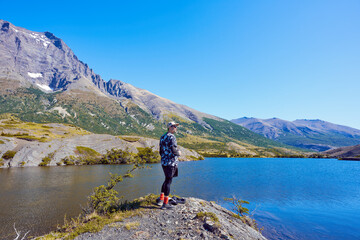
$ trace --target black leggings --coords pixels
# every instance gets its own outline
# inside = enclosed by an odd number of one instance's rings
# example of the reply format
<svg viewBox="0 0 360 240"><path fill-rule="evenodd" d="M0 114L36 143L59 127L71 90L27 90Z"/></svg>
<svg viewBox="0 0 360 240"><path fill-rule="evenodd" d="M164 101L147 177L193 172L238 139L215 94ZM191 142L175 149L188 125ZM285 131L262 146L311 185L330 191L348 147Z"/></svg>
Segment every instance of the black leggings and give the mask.
<svg viewBox="0 0 360 240"><path fill-rule="evenodd" d="M172 178L174 177L165 177L165 180L162 186L161 191L162 192L163 192L165 196L169 196L170 192L170 186L172 182Z"/></svg>
<svg viewBox="0 0 360 240"><path fill-rule="evenodd" d="M173 166L162 166L164 173L165 176L165 180L162 186L161 191L165 196L169 196L170 192L170 186L172 182L173 177L175 177L178 175L178 171L177 166L171 167Z"/></svg>

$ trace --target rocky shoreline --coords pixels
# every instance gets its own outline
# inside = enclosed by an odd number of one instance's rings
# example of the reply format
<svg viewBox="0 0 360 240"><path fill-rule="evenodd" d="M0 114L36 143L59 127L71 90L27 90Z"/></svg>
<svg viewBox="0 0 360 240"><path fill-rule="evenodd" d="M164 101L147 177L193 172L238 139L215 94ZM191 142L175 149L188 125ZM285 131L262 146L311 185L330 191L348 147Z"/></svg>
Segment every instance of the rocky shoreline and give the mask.
<svg viewBox="0 0 360 240"><path fill-rule="evenodd" d="M70 137L60 139L56 139L47 142L29 141L12 137L0 137L3 144L0 144L0 152L4 153L8 151L13 151L17 153L9 160L4 159L3 164L0 168L38 166L46 156L51 155L51 161L47 164L49 166L64 165L59 163L66 157L77 155L77 147L81 146L92 149L101 154L105 154L109 150L113 149L113 148L137 154L137 148L143 148L148 147L157 152L159 148L159 140L150 138L129 136L115 136L104 134L87 134L85 135L77 135ZM194 160L201 157L197 152L181 147L179 147L182 153L180 161L187 161Z"/></svg>
<svg viewBox="0 0 360 240"><path fill-rule="evenodd" d="M186 203L176 205L173 209L167 210L163 210L158 207L153 200L155 195L152 195L150 204L148 196L134 201L141 202L138 208L128 211L133 213L129 217L123 218L119 218L118 220L106 225L99 232L93 232L89 231L85 233L81 230L79 235L76 234L74 239L81 240L88 240L92 239L101 240L136 239L157 239L161 240L188 239L242 239L250 240L255 239L264 240L266 239L257 229L255 221L246 216L238 217L232 212L222 207L215 203L195 198L186 198ZM53 233L36 239L59 239L64 237ZM90 229L88 226L83 228Z"/></svg>

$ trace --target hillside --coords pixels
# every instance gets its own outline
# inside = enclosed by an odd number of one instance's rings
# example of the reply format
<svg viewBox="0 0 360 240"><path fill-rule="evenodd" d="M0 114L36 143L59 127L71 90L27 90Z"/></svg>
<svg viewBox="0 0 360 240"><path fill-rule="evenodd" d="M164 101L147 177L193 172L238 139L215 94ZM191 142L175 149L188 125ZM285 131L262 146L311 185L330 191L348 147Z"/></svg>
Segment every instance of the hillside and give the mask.
<svg viewBox="0 0 360 240"><path fill-rule="evenodd" d="M134 155L138 154L141 149L148 148L154 153L154 157L159 161L159 139L154 139L135 136L116 136L105 134L94 134L73 125L56 123L44 124L39 124L31 122L24 122L11 116L7 118L0 119L0 128L1 132L0 139L0 167L54 166L58 165L89 164L96 164L96 161L100 161L103 156L115 149ZM179 146L182 155L179 160L184 161L204 159L196 152ZM113 156L120 154L115 152Z"/></svg>
<svg viewBox="0 0 360 240"><path fill-rule="evenodd" d="M310 149L308 150L323 151L342 146L350 146L360 143L360 130L320 120L308 120L304 119L302 120L288 121L276 118L266 119L250 118L242 117L244 118L234 119L231 121L248 129L254 132L262 135L270 139L289 145L296 147Z"/></svg>
<svg viewBox="0 0 360 240"><path fill-rule="evenodd" d="M328 157L335 158L351 158L355 159L360 160L360 145L356 145L354 146L342 147L334 149L329 150L322 153L324 155Z"/></svg>
<svg viewBox="0 0 360 240"><path fill-rule="evenodd" d="M64 41L49 32L35 32L15 26L5 20L0 20L0 113L12 113L24 121L43 123L61 123L72 124L94 133L100 134L123 135L134 135L157 138L166 131L165 123L171 120L177 121L181 123L178 136L180 142L183 146L200 151L205 155L260 156L274 156L280 154L298 154L293 150L288 150L286 145L270 140L252 132L247 129L215 116L200 112L189 107L176 103L124 82L115 80L105 81L86 64L80 61Z"/></svg>

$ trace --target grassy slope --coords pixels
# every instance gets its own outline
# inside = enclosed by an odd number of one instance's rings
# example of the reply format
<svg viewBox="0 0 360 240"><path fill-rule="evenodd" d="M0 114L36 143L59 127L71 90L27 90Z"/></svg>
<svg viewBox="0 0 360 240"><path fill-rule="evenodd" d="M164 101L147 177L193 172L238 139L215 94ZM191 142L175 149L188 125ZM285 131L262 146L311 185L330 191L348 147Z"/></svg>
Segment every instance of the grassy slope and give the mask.
<svg viewBox="0 0 360 240"><path fill-rule="evenodd" d="M15 137L20 139L24 139L32 141L36 141L45 142L57 139L65 138L80 135L84 135L91 133L74 125L64 124L56 124L56 126L51 126L54 124L46 124L30 122L25 122L18 119L14 116L10 114L0 114L0 131L2 136Z"/></svg>
<svg viewBox="0 0 360 240"><path fill-rule="evenodd" d="M161 134L161 125L150 117L151 116L136 106L122 107L118 102L109 98L94 95L90 95L86 92L73 92L72 94L62 93L56 93L46 94L39 90L32 88L27 89L19 89L13 94L0 95L0 113L14 113L18 115L21 120L43 123L49 123L53 122L74 124L94 133L105 133L117 135L120 134L135 134L149 136L155 136ZM71 115L64 117L57 111L51 111L55 107L62 107ZM154 131L147 130L142 124L153 124L155 127Z"/></svg>
<svg viewBox="0 0 360 240"><path fill-rule="evenodd" d="M287 146L268 139L245 128L225 120L221 121L206 118L204 119L211 127L211 129L207 129L196 123L181 118L173 114L166 115L161 122L156 120L149 114L130 101L126 100L120 102L104 96L99 96L86 92L78 91L51 93L47 94L35 88L19 89L13 92L3 92L0 96L0 113L14 113L23 121L42 123L50 123L54 122L72 124L94 133L105 133L115 135L137 135L147 137L157 138L162 135L165 131L164 123L170 120L174 120L181 123L181 127L178 135L179 143L183 146L191 149L198 150L216 152L225 151L231 154L226 144L230 142L234 142L244 147L249 148L261 155L266 152L263 148L270 149L268 152L274 152L273 148L277 148L276 152L288 152L288 150L283 151L282 148L287 148ZM69 115L65 117L57 111L51 110L55 107L61 107L67 111ZM197 141L186 141L192 139L197 136Z"/></svg>

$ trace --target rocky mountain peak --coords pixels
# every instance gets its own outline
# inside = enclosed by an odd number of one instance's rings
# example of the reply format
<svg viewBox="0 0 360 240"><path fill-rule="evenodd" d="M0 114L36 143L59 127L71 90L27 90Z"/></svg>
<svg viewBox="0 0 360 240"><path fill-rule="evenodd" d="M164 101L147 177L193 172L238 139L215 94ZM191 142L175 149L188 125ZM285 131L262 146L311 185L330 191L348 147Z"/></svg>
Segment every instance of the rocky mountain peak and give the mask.
<svg viewBox="0 0 360 240"><path fill-rule="evenodd" d="M0 34L0 77L9 78L10 75L16 75L13 78L22 83L29 83L45 92L64 91L70 88L74 84L83 89L89 89L94 90L94 84L100 86L99 82L104 81L85 64L79 60L69 47L59 38L50 32L34 32L23 28L17 27L6 21L2 20L0 22L1 29Z"/></svg>
<svg viewBox="0 0 360 240"><path fill-rule="evenodd" d="M5 20L2 24L1 31L6 32L10 31L9 30L10 24L9 22L5 22Z"/></svg>
<svg viewBox="0 0 360 240"><path fill-rule="evenodd" d="M53 34L49 32L44 32L45 36L52 41L52 42L55 46L61 50L63 50L63 46L62 41L60 38L58 38Z"/></svg>
<svg viewBox="0 0 360 240"><path fill-rule="evenodd" d="M106 91L112 96L114 96L118 98L124 98L131 99L133 98L129 88L126 87L124 82L117 80L112 79L106 83Z"/></svg>
<svg viewBox="0 0 360 240"><path fill-rule="evenodd" d="M135 87L130 84L120 81L112 79L108 82L105 81L84 63L78 59L71 49L66 45L64 41L48 31L42 32L36 32L15 26L8 22L1 20L0 25L2 30L0 33L0 78L8 79L11 74L17 75L12 78L24 84L29 83L45 92L64 91L75 89L94 93L107 96L117 100L129 99L145 111L152 115L156 119L160 119L169 114L175 114L182 118L207 126L208 125L201 119L205 117L223 121L223 120L214 116L200 112L183 105L177 104L171 101L156 95L146 90Z"/></svg>

